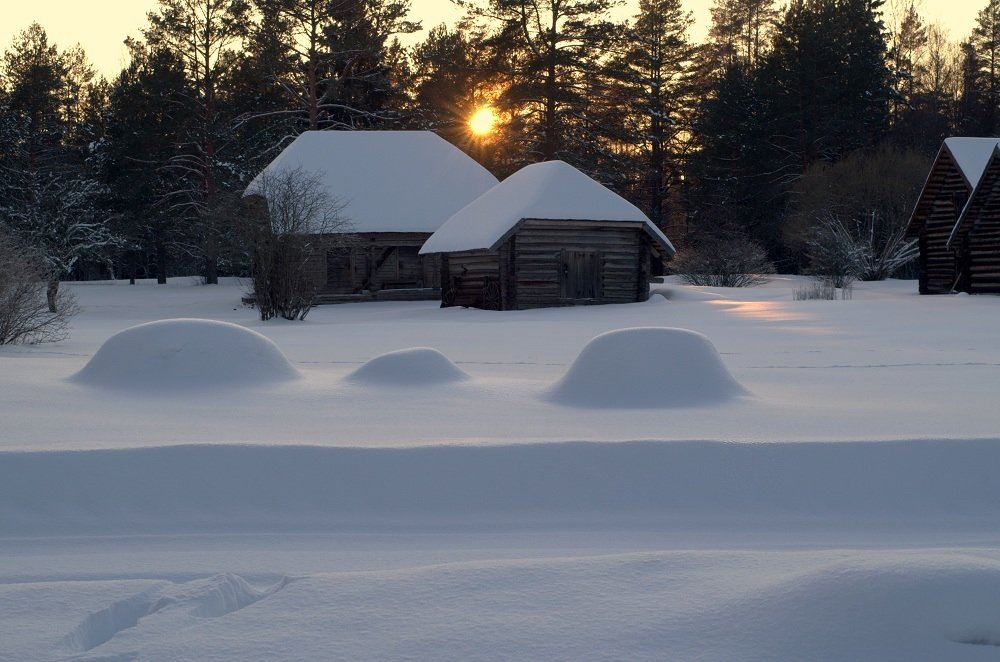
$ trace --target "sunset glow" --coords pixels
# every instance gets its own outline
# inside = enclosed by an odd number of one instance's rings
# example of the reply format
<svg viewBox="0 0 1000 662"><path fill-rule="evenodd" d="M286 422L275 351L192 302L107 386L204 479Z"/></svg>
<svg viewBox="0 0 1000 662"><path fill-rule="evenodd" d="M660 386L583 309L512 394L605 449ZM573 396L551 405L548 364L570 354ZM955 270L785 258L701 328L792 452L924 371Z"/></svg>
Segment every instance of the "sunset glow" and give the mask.
<svg viewBox="0 0 1000 662"><path fill-rule="evenodd" d="M497 118L493 109L487 106L481 108L475 112L469 121L469 126L472 133L478 136L484 136L490 134L493 130L496 124Z"/></svg>

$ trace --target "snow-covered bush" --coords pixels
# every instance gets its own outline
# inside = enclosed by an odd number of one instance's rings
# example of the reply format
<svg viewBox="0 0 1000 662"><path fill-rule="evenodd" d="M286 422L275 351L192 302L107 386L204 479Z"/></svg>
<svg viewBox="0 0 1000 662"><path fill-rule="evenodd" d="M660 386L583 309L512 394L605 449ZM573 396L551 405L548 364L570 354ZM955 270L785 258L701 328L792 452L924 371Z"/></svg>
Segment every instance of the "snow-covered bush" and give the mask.
<svg viewBox="0 0 1000 662"><path fill-rule="evenodd" d="M843 288L849 285L860 276L864 268L866 251L864 246L859 244L845 227L834 218L830 218L816 227L807 242L806 255L810 262L805 272L821 280L827 281L835 288Z"/></svg>
<svg viewBox="0 0 1000 662"><path fill-rule="evenodd" d="M905 239L904 234L914 200L921 190L928 168L927 158L914 151L882 148L873 151L858 151L833 164L822 162L811 167L798 183L785 222L784 239L806 269L818 259L825 260L816 252L835 250L850 260L854 278L862 281L883 280L895 274L906 274L905 269L918 255L917 241Z"/></svg>
<svg viewBox="0 0 1000 662"><path fill-rule="evenodd" d="M0 230L0 345L59 341L68 336L69 321L79 310L72 295L64 291L55 294L55 312L51 311L46 295L48 276L44 259L40 251L25 247L9 233Z"/></svg>
<svg viewBox="0 0 1000 662"><path fill-rule="evenodd" d="M767 281L770 274L776 273L774 265L767 257L765 250L758 244L747 238L739 236L724 238L706 237L697 242L695 246L679 252L672 262L672 270L679 275L684 282L694 285L722 287L746 287L758 285Z"/></svg>

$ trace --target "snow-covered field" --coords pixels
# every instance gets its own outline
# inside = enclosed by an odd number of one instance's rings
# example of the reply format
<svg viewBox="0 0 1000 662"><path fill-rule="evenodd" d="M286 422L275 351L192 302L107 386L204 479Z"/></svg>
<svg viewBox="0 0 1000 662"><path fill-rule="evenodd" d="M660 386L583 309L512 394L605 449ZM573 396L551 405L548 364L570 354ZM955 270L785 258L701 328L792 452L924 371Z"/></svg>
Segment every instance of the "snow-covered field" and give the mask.
<svg viewBox="0 0 1000 662"><path fill-rule="evenodd" d="M1000 299L985 296L919 297L913 282L858 284L850 301L792 301L800 280L780 276L762 288L731 290L664 284L646 304L499 313L438 307L433 302L352 304L317 308L305 322L260 321L240 301L238 283L209 288L181 278L168 284L70 283L83 308L69 339L58 344L0 348L0 660L643 660L985 660L1000 657L1000 343Z"/></svg>

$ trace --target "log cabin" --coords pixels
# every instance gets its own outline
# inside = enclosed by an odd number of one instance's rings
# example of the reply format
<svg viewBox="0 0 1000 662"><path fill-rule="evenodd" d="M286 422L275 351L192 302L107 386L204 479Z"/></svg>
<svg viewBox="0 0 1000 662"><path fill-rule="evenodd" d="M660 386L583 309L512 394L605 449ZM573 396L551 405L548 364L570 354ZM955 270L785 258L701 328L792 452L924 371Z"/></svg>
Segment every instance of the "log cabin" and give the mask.
<svg viewBox="0 0 1000 662"><path fill-rule="evenodd" d="M1000 146L995 146L980 179L949 237L947 247L956 254L957 270L955 290L971 293L1000 293Z"/></svg>
<svg viewBox="0 0 1000 662"><path fill-rule="evenodd" d="M638 208L563 161L550 161L524 167L453 215L421 248L421 255L440 255L442 294L442 306L462 306L498 310L519 310L542 307L645 301L649 295L649 281L654 262L669 259L676 251L667 237Z"/></svg>
<svg viewBox="0 0 1000 662"><path fill-rule="evenodd" d="M960 221L1000 140L996 138L953 137L945 140L938 152L905 231L905 238L919 240L919 290L921 294L940 294L969 290L971 273L968 261L969 255L965 248L966 232L959 229Z"/></svg>
<svg viewBox="0 0 1000 662"><path fill-rule="evenodd" d="M323 259L312 261L306 266L319 303L365 300L436 299L440 296L440 267L436 256L419 256L419 248L450 216L499 182L495 177L469 156L431 131L308 131L298 136L246 188L243 207L248 213L267 214L266 196L261 195L262 181L299 170L317 178L344 222L335 232L317 237L324 244Z"/></svg>

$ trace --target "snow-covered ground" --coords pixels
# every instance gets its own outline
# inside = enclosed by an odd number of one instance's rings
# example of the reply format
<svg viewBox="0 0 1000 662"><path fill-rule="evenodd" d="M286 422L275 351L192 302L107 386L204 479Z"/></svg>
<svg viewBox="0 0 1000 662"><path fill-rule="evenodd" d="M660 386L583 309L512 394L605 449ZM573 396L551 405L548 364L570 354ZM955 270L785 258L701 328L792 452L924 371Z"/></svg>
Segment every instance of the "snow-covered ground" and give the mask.
<svg viewBox="0 0 1000 662"><path fill-rule="evenodd" d="M1000 384L1000 301L994 297L918 297L914 282L858 284L850 301L793 301L800 279L780 277L763 287L736 291L663 284L648 303L515 312L439 309L433 302L349 304L315 309L305 322L260 321L240 303L240 285L70 283L83 308L69 339L53 345L0 347L0 660L316 660L539 660L979 660L1000 656L1000 429L995 395Z"/></svg>

